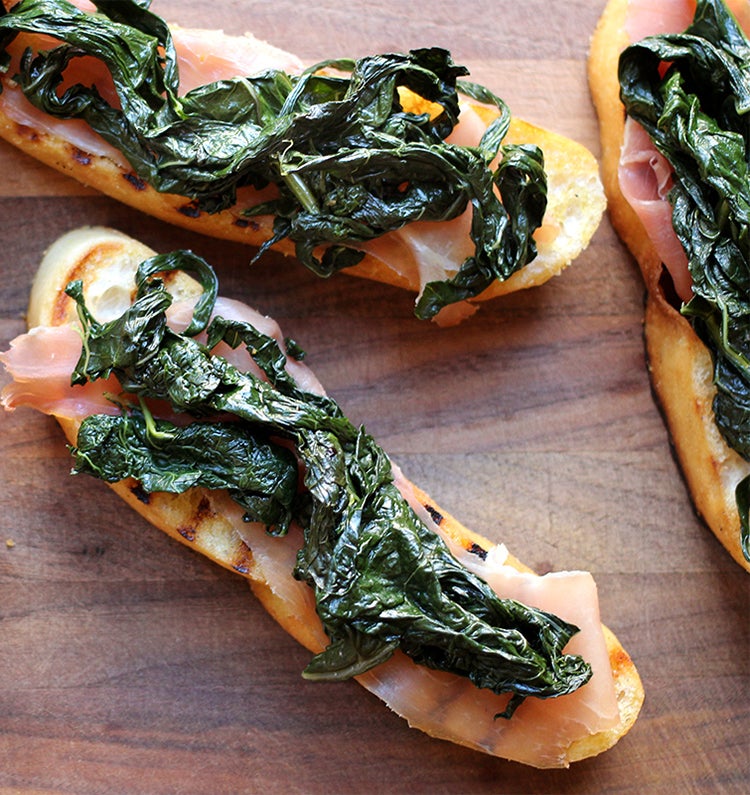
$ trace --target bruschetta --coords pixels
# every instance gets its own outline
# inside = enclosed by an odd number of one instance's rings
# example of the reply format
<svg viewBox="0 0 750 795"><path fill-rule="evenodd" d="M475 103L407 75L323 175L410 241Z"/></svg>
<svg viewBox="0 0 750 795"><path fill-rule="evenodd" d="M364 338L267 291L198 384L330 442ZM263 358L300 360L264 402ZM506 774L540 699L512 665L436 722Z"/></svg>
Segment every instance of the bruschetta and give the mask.
<svg viewBox="0 0 750 795"><path fill-rule="evenodd" d="M246 579L257 597L282 627L315 655L304 674L311 679L355 678L416 728L467 747L541 768L563 767L611 748L634 725L644 697L636 666L612 632L602 625L593 576L581 571L534 574L503 547L467 529L409 480L363 429L354 429L272 320L236 301L217 297L215 280L193 276L208 266L185 251L159 255L121 233L105 228L82 228L62 236L46 253L33 285L28 314L29 332L15 339L1 359L12 379L1 395L5 409L28 406L55 416L72 446L77 477L93 475L107 482L137 512L175 539ZM216 437L203 464L191 453L186 467L179 451L198 448L194 433L225 433ZM238 459L256 461L235 480L216 463ZM148 341L138 354L121 356L133 340ZM158 388L140 375L142 365L157 375ZM185 396L198 384L202 408ZM131 451L112 454L124 439Z"/></svg>
<svg viewBox="0 0 750 795"><path fill-rule="evenodd" d="M208 235L248 243L260 252L270 245L325 275L340 271L385 282L417 292L416 314L448 326L475 312L478 301L542 283L563 270L587 246L603 215L605 201L595 158L583 145L512 116L503 102L489 90L461 80L466 71L438 48L333 61L320 68L255 38L169 26L139 3L99 3L96 17L84 0L25 0L15 5L7 1L0 22L0 46L10 63L0 74L0 136L31 156L112 197L166 221Z"/></svg>
<svg viewBox="0 0 750 795"><path fill-rule="evenodd" d="M747 112L740 95L747 90L746 65L749 51L744 32L750 22L750 3L701 0L696 4L681 0L609 0L593 37L589 61L589 82L601 125L602 173L612 223L636 259L646 284L645 338L651 380L696 509L736 562L750 571L750 537L748 533L750 450L743 439L742 417L746 411L750 372L742 303L748 299L746 276L735 280L730 271L747 269L749 262L744 240L748 221L734 211L744 199L735 187L743 183L748 151L747 122L732 127L721 115ZM715 178L721 172L738 175L733 187L719 186ZM735 147L730 154L716 144L721 137ZM746 76L735 81L734 62Z"/></svg>

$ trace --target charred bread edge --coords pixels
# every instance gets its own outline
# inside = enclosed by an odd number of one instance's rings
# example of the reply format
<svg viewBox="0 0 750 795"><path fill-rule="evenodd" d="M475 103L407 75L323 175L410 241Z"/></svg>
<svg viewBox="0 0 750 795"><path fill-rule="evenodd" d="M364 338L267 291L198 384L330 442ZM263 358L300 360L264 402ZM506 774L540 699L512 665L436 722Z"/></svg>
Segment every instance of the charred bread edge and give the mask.
<svg viewBox="0 0 750 795"><path fill-rule="evenodd" d="M609 0L592 38L588 66L590 88L600 122L602 154L602 177L612 224L637 261L645 282L647 293L644 331L650 379L667 425L678 461L686 481L695 508L736 562L750 572L750 563L744 557L740 542L740 520L734 496L735 485L750 471L750 465L726 444L715 423L712 406L714 394L712 357L689 323L669 301L662 282L662 264L641 223L619 189L618 166L625 125L625 112L619 96L618 65L620 52L630 43L624 26L629 0Z"/></svg>

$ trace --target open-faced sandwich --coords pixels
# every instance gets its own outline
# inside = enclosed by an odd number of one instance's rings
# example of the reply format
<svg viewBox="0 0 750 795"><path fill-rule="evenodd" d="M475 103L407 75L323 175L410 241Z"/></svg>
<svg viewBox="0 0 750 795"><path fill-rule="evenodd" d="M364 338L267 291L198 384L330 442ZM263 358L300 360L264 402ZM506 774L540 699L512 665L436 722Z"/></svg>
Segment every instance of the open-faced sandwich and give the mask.
<svg viewBox="0 0 750 795"><path fill-rule="evenodd" d="M647 287L645 333L651 381L664 413L677 456L697 510L736 561L750 571L750 275L750 45L744 31L750 29L750 3L715 0L610 0L593 37L588 75L601 126L603 178L613 224L638 261Z"/></svg>
<svg viewBox="0 0 750 795"><path fill-rule="evenodd" d="M5 62L0 78L0 136L31 155L85 183L160 219L203 233L289 253L322 276L344 271L417 291L416 315L450 325L476 310L474 301L540 284L561 271L588 245L606 206L595 159L585 146L512 117L504 102L490 90L462 79L469 73L439 47L367 56L355 61L339 58L306 68L298 58L252 37L169 26L143 2L99 0L94 4L64 0L6 0L0 18L0 52Z"/></svg>
<svg viewBox="0 0 750 795"><path fill-rule="evenodd" d="M561 767L607 750L633 726L643 699L641 681L629 655L600 619L596 586L590 573L576 571L536 575L500 546L468 530L411 483L365 430L352 424L302 361L300 346L283 338L275 322L235 300L218 297L216 277L206 262L186 250L158 255L124 235L105 228L83 228L66 234L48 249L34 282L28 314L29 332L15 339L2 359L12 379L1 398L6 410L26 405L55 416L69 439L77 476L92 475L108 483L133 508L172 537L246 578L262 603L289 633L315 654L303 675L316 681L356 678L413 726L458 744L539 767Z"/></svg>

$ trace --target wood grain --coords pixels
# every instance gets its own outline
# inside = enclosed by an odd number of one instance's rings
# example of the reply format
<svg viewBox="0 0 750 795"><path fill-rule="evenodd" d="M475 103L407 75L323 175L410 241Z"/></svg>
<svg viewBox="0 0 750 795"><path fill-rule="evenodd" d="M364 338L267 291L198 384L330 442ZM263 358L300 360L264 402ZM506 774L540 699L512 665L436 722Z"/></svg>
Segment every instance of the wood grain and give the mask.
<svg viewBox="0 0 750 795"><path fill-rule="evenodd" d="M273 624L239 579L175 544L126 511L104 485L70 476L68 455L54 421L22 411L2 417L0 537L0 793L512 793L740 793L747 783L750 689L747 576L731 561L692 511L649 388L641 335L643 291L636 269L605 219L588 250L571 269L541 288L495 301L457 329L442 330L411 318L411 297L392 288L343 276L322 282L291 261L272 256L248 270L249 251L159 224L59 176L4 145L0 147L0 254L2 305L0 344L22 331L30 281L43 249L64 231L81 224L111 224L161 250L189 246L216 264L225 291L270 313L308 352L308 361L354 421L364 422L411 478L469 526L500 541L536 569L589 568L597 578L604 617L637 662L647 691L643 714L631 733L607 754L560 772L539 772L436 741L414 731L355 683L327 686L300 680L308 655ZM312 61L331 56L441 44L510 103L516 114L576 138L597 152L597 129L585 82L586 47L604 0L485 0L461 5L423 0L335 3L155 0L155 11L185 25L249 30Z"/></svg>

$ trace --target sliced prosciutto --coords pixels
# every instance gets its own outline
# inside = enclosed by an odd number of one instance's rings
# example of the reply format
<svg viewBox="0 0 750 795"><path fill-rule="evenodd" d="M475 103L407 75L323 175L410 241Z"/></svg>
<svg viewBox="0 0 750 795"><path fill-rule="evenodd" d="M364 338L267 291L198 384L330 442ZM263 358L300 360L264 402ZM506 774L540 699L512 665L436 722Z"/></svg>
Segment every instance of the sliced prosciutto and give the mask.
<svg viewBox="0 0 750 795"><path fill-rule="evenodd" d="M78 420L95 412L118 413L120 409L107 397L119 394L120 388L115 378L92 382L71 388L70 379L81 353L81 335L71 326L57 326L33 329L11 341L9 351L0 354L0 360L12 375L14 380L2 391L2 406L6 409L13 409L19 406L30 406L43 413Z"/></svg>
<svg viewBox="0 0 750 795"><path fill-rule="evenodd" d="M689 272L687 256L672 226L672 207L668 199L669 191L672 185L673 171L668 161L654 146L648 134L639 123L628 117L625 124L624 141L619 164L619 182L623 195L637 214L650 240L670 274L678 296L686 304L692 296L692 279Z"/></svg>

